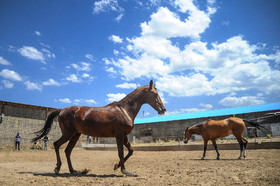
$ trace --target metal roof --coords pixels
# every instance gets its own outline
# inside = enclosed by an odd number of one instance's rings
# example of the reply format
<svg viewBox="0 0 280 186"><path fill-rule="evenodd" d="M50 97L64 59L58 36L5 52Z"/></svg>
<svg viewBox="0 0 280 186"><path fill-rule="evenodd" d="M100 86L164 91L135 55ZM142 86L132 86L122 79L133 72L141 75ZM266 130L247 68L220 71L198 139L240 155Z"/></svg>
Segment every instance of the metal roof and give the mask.
<svg viewBox="0 0 280 186"><path fill-rule="evenodd" d="M173 115L167 115L155 117L139 119L135 119L134 125L135 124L151 123L160 122L182 120L200 118L207 117L222 116L227 115L240 114L256 112L269 111L276 110L280 110L280 103L274 103L270 104L258 105L244 107L232 108L217 110L213 110L201 112L190 113Z"/></svg>

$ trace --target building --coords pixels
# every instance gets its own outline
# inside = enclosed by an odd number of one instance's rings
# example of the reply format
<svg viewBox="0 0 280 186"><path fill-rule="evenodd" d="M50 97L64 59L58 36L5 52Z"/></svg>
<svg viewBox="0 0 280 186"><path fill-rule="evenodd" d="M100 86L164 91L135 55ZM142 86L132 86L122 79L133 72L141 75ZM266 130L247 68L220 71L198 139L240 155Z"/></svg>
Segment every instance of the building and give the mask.
<svg viewBox="0 0 280 186"><path fill-rule="evenodd" d="M182 137L182 134L186 128L203 122L210 119L215 120L221 120L230 117L237 117L247 119L259 120L261 124L269 130L272 131L272 135L276 136L280 136L280 103L275 103L271 104L259 105L251 106L218 110L214 110L202 112L190 113L174 115L162 116L151 118L147 118L139 119L135 120L135 127L130 136L130 140L136 139L140 139L140 141L147 142L161 140L167 141L171 139L176 140ZM257 130L257 136L263 136L267 135L261 131ZM246 136L250 133L247 124L246 126L247 130L245 130L243 135Z"/></svg>
<svg viewBox="0 0 280 186"><path fill-rule="evenodd" d="M260 105L245 107L219 110L215 110L204 112L182 114L156 117L152 118L136 119L133 131L129 136L130 141L137 139L143 142L148 142L155 141L160 139L166 141L172 139L177 140L182 137L182 133L186 128L209 119L213 119L218 120L233 116L247 119L262 118L262 124L267 128L272 131L272 135L276 135L280 136L280 126L279 115L267 118L267 114L272 113L280 112L280 103L274 103L272 104ZM37 136L34 133L42 128L49 113L57 109L55 108L45 107L8 102L4 101L0 101L0 109L1 113L0 118L0 146L14 146L14 137L19 132L22 137L22 146L28 148L32 146L31 139ZM51 144L61 136L60 128L57 122L52 125L52 129L48 136ZM115 143L115 138L100 138L98 143ZM81 135L80 141L86 141L86 136ZM258 130L258 136L265 136L262 132Z"/></svg>

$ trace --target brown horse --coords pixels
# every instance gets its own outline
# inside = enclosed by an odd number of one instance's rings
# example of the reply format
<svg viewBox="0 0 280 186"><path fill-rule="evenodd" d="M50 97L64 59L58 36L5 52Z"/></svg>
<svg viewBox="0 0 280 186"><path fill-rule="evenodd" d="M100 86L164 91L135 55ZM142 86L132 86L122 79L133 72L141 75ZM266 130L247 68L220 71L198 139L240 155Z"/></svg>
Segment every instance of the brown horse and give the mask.
<svg viewBox="0 0 280 186"><path fill-rule="evenodd" d="M129 177L134 175L126 170L124 164L133 153L133 149L130 144L127 136L132 130L134 126L134 120L142 105L147 103L153 107L160 114L164 114L166 110L164 105L151 79L149 86L144 86L137 89L132 92L120 101L112 103L104 107L94 107L74 106L65 108L61 110L56 110L49 115L45 124L44 128L37 132L40 135L32 140L35 141L47 135L51 128L54 119L58 116L58 120L62 133L62 135L54 144L57 160L56 166L54 170L57 175L59 173L62 163L60 158L59 149L61 145L69 141L65 151L66 156L70 173L77 173L72 166L70 156L73 149L81 134L97 137L115 137L117 142L118 154L120 161L114 167L115 170L121 167L121 172ZM123 144L128 150L128 154L124 158Z"/></svg>
<svg viewBox="0 0 280 186"><path fill-rule="evenodd" d="M217 121L213 120L209 120L204 122L204 123L196 125L186 129L185 132L185 136L184 143L187 143L190 138L193 134L201 135L203 137L204 143L204 151L203 155L201 159L203 160L205 157L207 146L208 141L211 140L214 147L217 153L217 159L219 160L220 155L217 148L216 139L217 138L225 137L231 134L233 134L236 138L240 145L240 155L237 159L241 159L241 157L245 157L245 152L248 141L242 137L243 132L245 128L245 124L244 121L261 130L262 126L258 124L258 123L235 117L232 117L227 119Z"/></svg>

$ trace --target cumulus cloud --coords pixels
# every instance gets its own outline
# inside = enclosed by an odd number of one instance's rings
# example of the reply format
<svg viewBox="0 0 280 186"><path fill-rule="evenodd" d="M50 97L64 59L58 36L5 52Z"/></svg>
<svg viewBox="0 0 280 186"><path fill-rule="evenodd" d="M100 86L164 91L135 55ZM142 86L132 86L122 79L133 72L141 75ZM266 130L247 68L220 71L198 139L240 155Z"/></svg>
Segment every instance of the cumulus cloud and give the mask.
<svg viewBox="0 0 280 186"><path fill-rule="evenodd" d="M249 90L255 90L267 94L280 94L280 84L278 83L280 76L279 65L280 67L280 51L278 50L274 53L268 54L262 52L266 44L252 44L241 35L231 37L224 41L209 43L200 40L200 36L209 26L211 22L211 17L216 11L214 0L208 0L206 10L202 11L194 4L192 0L176 0L173 5L181 12L179 13L165 7L160 7L151 15L149 20L140 24L142 30L140 35L126 39L128 43L123 50L122 55L115 55L115 58L107 59L103 59L106 65L106 69L114 75L120 74L122 79L126 81L132 81L138 78L151 78L155 79L157 87L171 96L176 97L226 94Z"/></svg>
<svg viewBox="0 0 280 186"><path fill-rule="evenodd" d="M38 36L41 36L41 33L39 31L35 31L34 34Z"/></svg>
<svg viewBox="0 0 280 186"><path fill-rule="evenodd" d="M43 82L43 86L60 86L60 83L51 78L52 79L50 79L47 81Z"/></svg>
<svg viewBox="0 0 280 186"><path fill-rule="evenodd" d="M121 7L120 7L117 0L102 0L98 1L95 1L94 3L93 12L94 14L98 14L102 12L113 11L118 12L122 12L125 10Z"/></svg>
<svg viewBox="0 0 280 186"><path fill-rule="evenodd" d="M48 50L44 48L43 47L42 52L35 48L31 46L23 46L23 47L18 49L17 51L23 56L29 59L36 60L41 62L45 64L46 62L44 61L48 58L55 58L55 54L52 53Z"/></svg>
<svg viewBox="0 0 280 186"><path fill-rule="evenodd" d="M172 111L168 111L164 114L169 115L182 114L186 113L190 113L199 112L208 111L212 109L214 107L210 104L205 104L201 103L200 105L199 103L200 108L192 108L180 109Z"/></svg>
<svg viewBox="0 0 280 186"><path fill-rule="evenodd" d="M23 47L18 49L18 52L23 56L30 59L34 60L38 60L42 62L44 62L45 58L42 52L38 51L36 48L29 46L23 46Z"/></svg>
<svg viewBox="0 0 280 186"><path fill-rule="evenodd" d="M66 103L68 104L72 103L70 99L68 98L61 98L57 100L54 100L62 103Z"/></svg>
<svg viewBox="0 0 280 186"><path fill-rule="evenodd" d="M1 56L0 57L0 64L3 65L12 65L9 61L5 59Z"/></svg>
<svg viewBox="0 0 280 186"><path fill-rule="evenodd" d="M261 97L255 96L246 96L240 97L228 96L230 97L226 97L221 100L220 101L219 103L227 107L238 107L254 105L265 104L265 102Z"/></svg>
<svg viewBox="0 0 280 186"><path fill-rule="evenodd" d="M14 86L15 85L11 82L7 80L2 80L1 82L3 83L5 88L13 88Z"/></svg>
<svg viewBox="0 0 280 186"><path fill-rule="evenodd" d="M124 82L126 83L116 85L117 88L130 89L135 89L140 86L139 84L131 83Z"/></svg>
<svg viewBox="0 0 280 186"><path fill-rule="evenodd" d="M97 102L93 99L76 99L72 102L76 105L86 104L89 105L95 105L96 103Z"/></svg>
<svg viewBox="0 0 280 186"><path fill-rule="evenodd" d="M81 81L80 77L79 79L75 74L70 74L67 78L66 76L66 80L74 83L80 83Z"/></svg>
<svg viewBox="0 0 280 186"><path fill-rule="evenodd" d="M114 102L119 101L125 97L127 95L123 93L119 93L115 94L111 93L109 94L107 94L107 99L105 100L109 103L110 103Z"/></svg>
<svg viewBox="0 0 280 186"><path fill-rule="evenodd" d="M27 81L23 83L25 84L27 89L30 90L37 90L41 91L42 90L42 86L37 83L29 82L31 81Z"/></svg>
<svg viewBox="0 0 280 186"><path fill-rule="evenodd" d="M91 61L94 61L94 59L93 55L89 54L86 54L85 57Z"/></svg>
<svg viewBox="0 0 280 186"><path fill-rule="evenodd" d="M78 64L75 63L71 64L71 67L79 71L90 71L91 69L91 64L86 62L81 62Z"/></svg>
<svg viewBox="0 0 280 186"><path fill-rule="evenodd" d="M14 81L22 81L23 79L17 72L6 69L4 69L0 72L0 76L1 76L6 79L8 79Z"/></svg>
<svg viewBox="0 0 280 186"><path fill-rule="evenodd" d="M120 37L115 35L111 35L109 38L109 40L110 40L115 43L122 43L123 41L121 37L120 39Z"/></svg>

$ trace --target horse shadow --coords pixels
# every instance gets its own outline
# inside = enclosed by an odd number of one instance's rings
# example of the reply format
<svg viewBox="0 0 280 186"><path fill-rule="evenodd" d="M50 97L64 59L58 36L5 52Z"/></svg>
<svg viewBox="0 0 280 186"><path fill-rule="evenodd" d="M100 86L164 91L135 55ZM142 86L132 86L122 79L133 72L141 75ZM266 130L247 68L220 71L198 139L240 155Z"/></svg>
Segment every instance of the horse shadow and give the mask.
<svg viewBox="0 0 280 186"><path fill-rule="evenodd" d="M69 173L61 173L57 174L53 173L45 173L29 172L18 172L21 174L31 174L35 176L39 176L52 177L87 177L104 178L110 178L119 177L123 177L123 175L109 174L100 175L94 174L81 174L83 173L75 174L76 175Z"/></svg>
<svg viewBox="0 0 280 186"><path fill-rule="evenodd" d="M221 159L221 157L219 160L217 159L203 159L205 160L197 159L191 159L189 160L198 161L203 161L201 162L206 161L246 161L251 160L249 159L240 159L242 160L235 158L237 159L230 158L232 159L223 159L225 158Z"/></svg>

